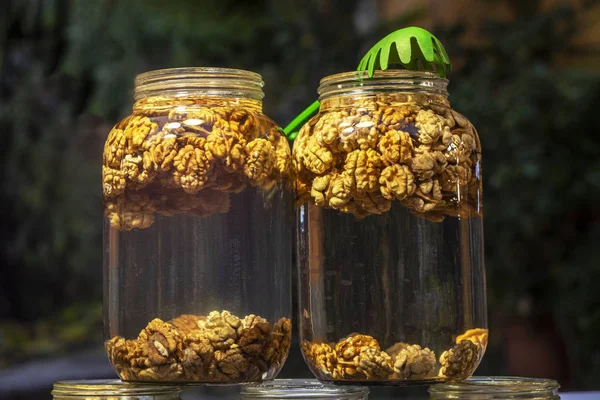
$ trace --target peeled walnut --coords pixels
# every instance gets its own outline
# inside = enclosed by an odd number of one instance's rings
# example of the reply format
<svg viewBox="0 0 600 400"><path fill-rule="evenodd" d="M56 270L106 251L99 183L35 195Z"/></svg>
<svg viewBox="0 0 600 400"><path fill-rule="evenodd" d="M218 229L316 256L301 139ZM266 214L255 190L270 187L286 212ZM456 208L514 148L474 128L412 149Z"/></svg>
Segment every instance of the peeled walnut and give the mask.
<svg viewBox="0 0 600 400"><path fill-rule="evenodd" d="M282 318L274 324L263 351L263 357L266 362L271 364L278 365L284 361L288 354L291 342L291 321L287 318Z"/></svg>
<svg viewBox="0 0 600 400"><path fill-rule="evenodd" d="M154 221L154 214L156 208L151 199L146 193L135 191L131 192L126 192L120 195L116 199L105 200L104 214L109 218L111 226L123 231L128 231L136 228L141 229L151 226Z"/></svg>
<svg viewBox="0 0 600 400"><path fill-rule="evenodd" d="M461 335L457 336L456 340L456 344L458 344L465 340L469 340L479 346L482 351L486 349L488 341L488 330L481 328L473 328L475 329L470 329Z"/></svg>
<svg viewBox="0 0 600 400"><path fill-rule="evenodd" d="M392 360L388 354L373 347L362 347L360 352L355 359L355 363L357 364L357 371L366 375L367 379L372 379L376 380L389 378L388 377L393 373Z"/></svg>
<svg viewBox="0 0 600 400"><path fill-rule="evenodd" d="M381 130L387 130L389 129L398 130L404 127L408 123L413 122L416 114L420 109L415 103L408 103L383 107L381 121L385 126L378 128Z"/></svg>
<svg viewBox="0 0 600 400"><path fill-rule="evenodd" d="M124 131L116 126L110 131L104 147L103 160L103 165L112 168L120 168L121 162L126 153L127 137Z"/></svg>
<svg viewBox="0 0 600 400"><path fill-rule="evenodd" d="M459 190L460 186L464 185L471 180L471 168L460 165L448 165L447 167L440 175L439 181L441 186L441 189L445 191L455 193Z"/></svg>
<svg viewBox="0 0 600 400"><path fill-rule="evenodd" d="M434 374L436 363L435 354L428 348L423 349L418 345L408 345L398 353L394 361L393 368L400 378L405 379L420 379Z"/></svg>
<svg viewBox="0 0 600 400"><path fill-rule="evenodd" d="M171 324L177 328L178 332L182 335L186 335L192 332L192 331L199 330L201 325L200 322L206 320L206 317L202 317L191 314L184 314L168 321Z"/></svg>
<svg viewBox="0 0 600 400"><path fill-rule="evenodd" d="M144 363L145 359L140 348L135 340L127 340L119 336L115 336L111 340L107 341L105 345L110 362L120 375L125 379L132 379L139 372L140 368L144 367Z"/></svg>
<svg viewBox="0 0 600 400"><path fill-rule="evenodd" d="M327 147L331 149L335 149L338 147L334 144L340 140L340 133L338 129L342 116L339 112L331 112L318 119L314 127L315 134L315 138L318 144L323 147Z"/></svg>
<svg viewBox="0 0 600 400"><path fill-rule="evenodd" d="M348 173L339 174L332 174L325 196L331 208L338 209L345 204L351 199L354 182L353 177Z"/></svg>
<svg viewBox="0 0 600 400"><path fill-rule="evenodd" d="M405 349L410 345L404 342L398 342L386 349L385 351L394 361L400 352L400 351Z"/></svg>
<svg viewBox="0 0 600 400"><path fill-rule="evenodd" d="M239 124L221 119L213 125L212 130L207 139L206 149L210 151L216 159L221 161L226 169L230 171L237 171L242 169L246 156L245 149L247 141L245 137L239 131Z"/></svg>
<svg viewBox="0 0 600 400"><path fill-rule="evenodd" d="M154 209L152 204L146 198L133 196L133 198L127 194L124 198L122 197L109 201L105 201L105 216L109 219L111 226L123 231L128 231L136 228L141 229L151 226L154 221Z"/></svg>
<svg viewBox="0 0 600 400"><path fill-rule="evenodd" d="M335 348L338 358L350 360L357 356L360 352L362 347L368 347L380 350L379 344L377 340L371 336L367 335L357 334L353 334L344 339L340 340L336 345Z"/></svg>
<svg viewBox="0 0 600 400"><path fill-rule="evenodd" d="M331 179L331 175L326 175L324 176L319 176L314 178L310 192L310 194L314 200L316 205L326 205L326 191L329 185Z"/></svg>
<svg viewBox="0 0 600 400"><path fill-rule="evenodd" d="M301 346L306 357L311 362L321 371L327 375L332 375L334 370L336 369L337 361L337 355L333 348L328 343L313 343L304 341Z"/></svg>
<svg viewBox="0 0 600 400"><path fill-rule="evenodd" d="M286 137L280 134L274 139L274 143L276 154L276 161L275 166L280 176L285 177L289 176L291 169L291 151Z"/></svg>
<svg viewBox="0 0 600 400"><path fill-rule="evenodd" d="M197 148L189 144L179 149L177 154L173 160L174 172L173 176L176 183L181 186L184 191L191 194L196 193L201 190L208 180L212 171L213 163L213 157L211 153L205 150L203 145L206 141L202 138L197 138L200 142Z"/></svg>
<svg viewBox="0 0 600 400"><path fill-rule="evenodd" d="M208 315L207 321L201 321L201 326L204 330L206 336L217 350L230 348L233 345L242 331L243 327L240 319L234 315L227 311L220 312L214 311Z"/></svg>
<svg viewBox="0 0 600 400"><path fill-rule="evenodd" d="M355 150L347 155L344 167L345 171L354 178L355 187L358 192L372 192L378 189L378 181L381 174L381 169L382 165L381 156L378 152L372 149L368 149L366 150Z"/></svg>
<svg viewBox="0 0 600 400"><path fill-rule="evenodd" d="M102 165L103 194L107 198L116 196L122 193L125 189L126 185L125 176L124 172L119 169L112 168Z"/></svg>
<svg viewBox="0 0 600 400"><path fill-rule="evenodd" d="M356 355L352 360L340 359L338 354L337 366L332 376L336 379L365 380L379 380L388 378L393 372L391 357L384 352L372 347L362 346Z"/></svg>
<svg viewBox="0 0 600 400"><path fill-rule="evenodd" d="M193 381L203 380L205 377L205 372L212 361L215 350L211 341L207 339L203 331L201 330L195 330L183 337L182 344L181 365L183 367L186 379Z"/></svg>
<svg viewBox="0 0 600 400"><path fill-rule="evenodd" d="M391 200L401 200L412 194L416 189L414 182L414 177L409 168L405 165L394 164L394 165L386 167L382 172L379 181L381 185L380 190L384 198Z"/></svg>
<svg viewBox="0 0 600 400"><path fill-rule="evenodd" d="M128 153L141 149L144 142L148 136L154 134L158 128L158 125L149 118L145 116L137 115L133 115L130 119L125 129L125 132L128 137L127 147Z"/></svg>
<svg viewBox="0 0 600 400"><path fill-rule="evenodd" d="M270 324L265 319L252 314L247 316L246 316L242 322L243 329L239 336L238 341L241 351L252 356L257 356L262 353L268 339L271 328Z"/></svg>
<svg viewBox="0 0 600 400"><path fill-rule="evenodd" d="M181 379L183 373L183 369L181 365L177 363L172 363L168 364L156 365L146 368L142 369L138 372L137 376L137 380L148 381L177 381Z"/></svg>
<svg viewBox="0 0 600 400"><path fill-rule="evenodd" d="M471 376L474 371L479 360L479 346L471 341L469 340L462 340L459 344L455 345L452 349L444 351L440 357L439 361L441 365L439 375L446 377L453 381L459 381L464 380Z"/></svg>
<svg viewBox="0 0 600 400"><path fill-rule="evenodd" d="M178 380L183 373L183 369L179 363L180 355L180 347L181 337L174 326L159 319L153 319L148 325L138 336L137 343L141 351L143 359L143 364L137 374L137 379L142 380Z"/></svg>
<svg viewBox="0 0 600 400"><path fill-rule="evenodd" d="M111 213L108 215L110 222L111 226L115 227L122 231L128 231L134 229L144 229L149 227L153 224L155 215L141 212L129 211L125 211L120 213Z"/></svg>
<svg viewBox="0 0 600 400"><path fill-rule="evenodd" d="M471 156L476 147L473 133L461 133L461 131L453 131L450 142L446 148L444 155L447 161L454 164L461 163L465 163Z"/></svg>
<svg viewBox="0 0 600 400"><path fill-rule="evenodd" d="M437 179L430 179L421 182L417 188L413 196L405 201L405 205L415 209L417 211L422 213L433 210L436 207L442 203L443 195L442 197L441 187Z"/></svg>
<svg viewBox="0 0 600 400"><path fill-rule="evenodd" d="M277 161L277 154L270 141L260 138L250 141L246 147L246 162L243 168L244 173L253 185L266 185L274 180L273 170Z"/></svg>
<svg viewBox="0 0 600 400"><path fill-rule="evenodd" d="M173 165L176 156L178 151L177 144L177 136L173 134L169 134L164 136L155 144L151 146L149 150L150 156L153 161L155 170L169 171Z"/></svg>
<svg viewBox="0 0 600 400"><path fill-rule="evenodd" d="M317 141L313 138L309 138L303 152L303 164L308 170L316 174L322 174L333 164L334 160L332 153L327 149L318 145Z"/></svg>
<svg viewBox="0 0 600 400"><path fill-rule="evenodd" d="M432 110L420 110L415 117L415 127L419 130L418 139L420 143L429 145L438 140L442 136L445 131L449 132L450 128L447 123L445 118L437 114Z"/></svg>
<svg viewBox="0 0 600 400"><path fill-rule="evenodd" d="M143 163L143 156L141 155L135 156L135 157L130 154L126 154L122 161L121 168L122 175L130 181L138 184L137 187L138 188L142 187L149 183L154 177L153 169L145 169Z"/></svg>
<svg viewBox="0 0 600 400"><path fill-rule="evenodd" d="M140 346L143 356L147 358L146 366L159 365L176 362L178 355L178 345L181 340L181 336L174 326L157 318L149 322L148 326L141 331L138 337L138 345Z"/></svg>
<svg viewBox="0 0 600 400"><path fill-rule="evenodd" d="M358 370L357 366L354 360L350 361L340 360L338 358L335 368L332 372L332 378L340 380L363 380L367 379L366 374Z"/></svg>
<svg viewBox="0 0 600 400"><path fill-rule="evenodd" d="M268 133L269 128L272 123L269 119L263 117L259 117L250 111L242 109L233 110L229 116L229 120L235 121L239 124L238 126L239 132L247 138L247 140L252 140L258 138L265 137Z"/></svg>
<svg viewBox="0 0 600 400"><path fill-rule="evenodd" d="M369 115L362 115L356 122L348 120L352 125L346 129L349 131L342 140L346 151L350 152L356 149L366 150L376 148L379 137L379 133L377 129L378 117L373 118Z"/></svg>
<svg viewBox="0 0 600 400"><path fill-rule="evenodd" d="M412 156L413 145L409 134L403 131L389 130L381 137L378 146L380 152L381 152L383 160L389 165L397 163L406 163Z"/></svg>
<svg viewBox="0 0 600 400"><path fill-rule="evenodd" d="M216 351L208 370L209 378L217 382L235 381L240 379L249 369L249 363L237 345L234 345L227 349Z"/></svg>
<svg viewBox="0 0 600 400"><path fill-rule="evenodd" d="M411 170L420 180L424 180L431 179L436 173L438 167L437 165L436 158L429 152L424 152L411 159L409 164Z"/></svg>

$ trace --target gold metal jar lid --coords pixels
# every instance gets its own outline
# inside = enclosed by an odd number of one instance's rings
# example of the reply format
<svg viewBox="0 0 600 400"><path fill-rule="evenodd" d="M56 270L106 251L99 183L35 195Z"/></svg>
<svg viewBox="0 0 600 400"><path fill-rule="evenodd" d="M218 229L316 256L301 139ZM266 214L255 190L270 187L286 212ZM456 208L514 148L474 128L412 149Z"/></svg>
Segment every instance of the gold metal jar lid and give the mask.
<svg viewBox="0 0 600 400"><path fill-rule="evenodd" d="M66 399L73 400L77 399L86 400L179 400L182 387L173 385L152 385L127 383L114 379L108 380L79 380L59 381L55 383L52 393L54 399Z"/></svg>

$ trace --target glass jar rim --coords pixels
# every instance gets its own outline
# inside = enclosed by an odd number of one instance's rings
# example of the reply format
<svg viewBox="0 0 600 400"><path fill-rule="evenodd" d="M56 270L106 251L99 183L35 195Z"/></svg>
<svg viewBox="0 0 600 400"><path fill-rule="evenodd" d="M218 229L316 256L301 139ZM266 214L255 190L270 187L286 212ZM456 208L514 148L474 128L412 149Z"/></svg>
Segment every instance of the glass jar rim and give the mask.
<svg viewBox="0 0 600 400"><path fill-rule="evenodd" d="M129 383L116 379L100 379L96 380L68 380L55 382L52 395L73 396L86 396L90 395L99 396L130 395L154 395L175 394L179 395L182 391L182 387L175 385L149 385Z"/></svg>
<svg viewBox="0 0 600 400"><path fill-rule="evenodd" d="M272 381L259 384L251 384L243 385L240 393L248 398L255 398L253 397L279 399L283 398L290 399L325 398L339 399L341 394L346 399L363 399L369 392L368 387L348 386L337 386L325 384L315 379L277 379Z"/></svg>
<svg viewBox="0 0 600 400"><path fill-rule="evenodd" d="M135 84L134 97L136 101L142 98L160 94L174 96L188 94L192 92L202 92L203 95L229 97L235 96L251 98L261 100L264 96L262 89L264 85L261 75L255 72L239 69L215 67L179 67L148 71L135 76Z"/></svg>
<svg viewBox="0 0 600 400"><path fill-rule="evenodd" d="M475 376L463 381L459 382L439 384L430 386L429 391L432 394L468 394L487 393L492 392L496 394L510 393L511 394L526 393L553 392L559 389L561 385L556 381L551 379L522 377L500 376L493 376L483 377Z"/></svg>
<svg viewBox="0 0 600 400"><path fill-rule="evenodd" d="M368 71L352 71L339 73L327 76L321 79L320 84L317 90L320 100L332 96L361 93L368 91L394 91L398 92L407 91L421 91L440 94L447 96L447 87L449 80L429 71L397 70L376 70L372 78L368 76Z"/></svg>

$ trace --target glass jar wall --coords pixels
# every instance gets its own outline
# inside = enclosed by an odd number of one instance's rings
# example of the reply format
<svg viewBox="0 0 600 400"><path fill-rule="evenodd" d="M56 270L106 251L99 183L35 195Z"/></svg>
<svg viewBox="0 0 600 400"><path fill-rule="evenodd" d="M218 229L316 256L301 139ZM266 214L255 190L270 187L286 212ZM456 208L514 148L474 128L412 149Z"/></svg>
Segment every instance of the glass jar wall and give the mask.
<svg viewBox="0 0 600 400"><path fill-rule="evenodd" d="M480 144L476 131L466 118L451 109L447 96L447 81L430 72L401 71L378 71L372 79L367 79L367 73L344 73L323 78L319 90L321 104L320 113L303 126L294 144L293 155L297 202L300 206L297 221L299 277L300 336L303 356L317 379L339 383L404 384L462 380L472 375L484 354L488 338L483 254L482 201Z"/></svg>
<svg viewBox="0 0 600 400"><path fill-rule="evenodd" d="M262 113L262 80L259 74L233 69L187 68L153 71L136 77L134 112L112 128L105 145L103 165L104 214L105 328L106 347L110 361L123 381L140 381L234 383L272 379L279 372L288 354L291 334L291 283L292 199L289 177L291 162L290 147L274 122Z"/></svg>

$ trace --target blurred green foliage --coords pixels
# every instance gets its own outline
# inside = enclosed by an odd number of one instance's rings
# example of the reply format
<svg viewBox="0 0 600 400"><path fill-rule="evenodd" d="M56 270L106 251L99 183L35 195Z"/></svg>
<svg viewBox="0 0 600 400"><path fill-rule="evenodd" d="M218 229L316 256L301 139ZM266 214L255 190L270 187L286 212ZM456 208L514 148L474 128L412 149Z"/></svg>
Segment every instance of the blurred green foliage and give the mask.
<svg viewBox="0 0 600 400"><path fill-rule="evenodd" d="M422 9L359 34L355 24L358 1L259 1L111 0L26 0L5 2L5 10L0 16L0 143L2 173L1 218L0 357L12 361L71 349L86 342L99 343L102 270L100 167L103 140L111 125L129 112L134 74L152 69L188 65L230 66L259 71L267 83L265 111L283 124L316 98L317 81L326 74L354 69L363 53L380 37L427 11ZM573 10L567 6L536 13L539 1L513 2L517 19L509 23L486 22L478 34L486 44L481 48L457 47L462 25L435 31L452 57L466 61L465 67L451 73L451 100L455 108L468 116L479 130L484 150L486 241L490 314L515 314L522 299L532 299L532 310L551 311L568 346L577 388L599 387L594 377L600 375L600 346L595 338L600 329L600 299L594 291L600 276L600 211L600 140L596 119L600 104L600 74L554 64L556 54L570 55L569 39L578 32ZM485 372L502 373L500 352L492 348L486 360Z"/></svg>

